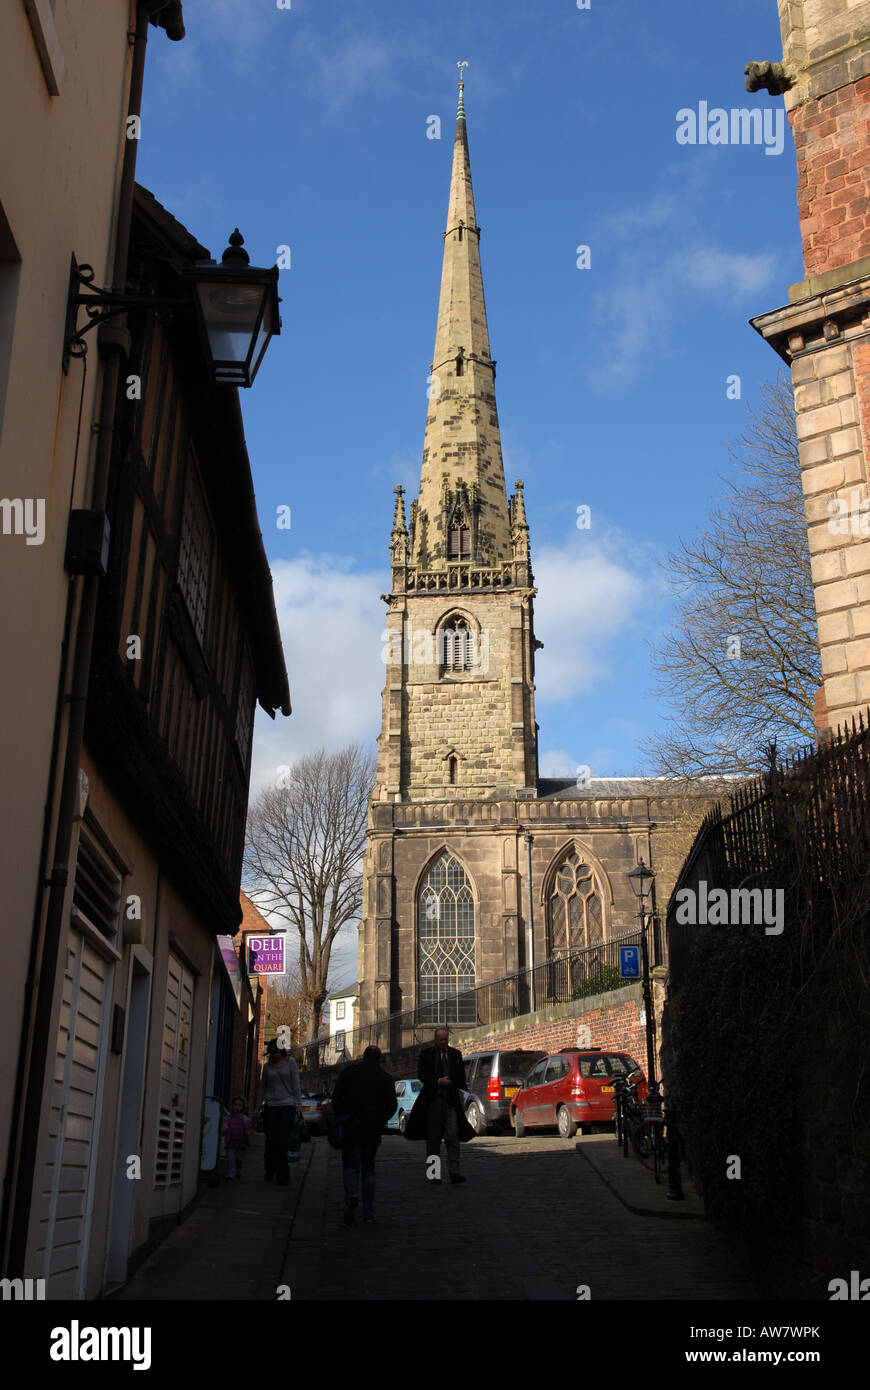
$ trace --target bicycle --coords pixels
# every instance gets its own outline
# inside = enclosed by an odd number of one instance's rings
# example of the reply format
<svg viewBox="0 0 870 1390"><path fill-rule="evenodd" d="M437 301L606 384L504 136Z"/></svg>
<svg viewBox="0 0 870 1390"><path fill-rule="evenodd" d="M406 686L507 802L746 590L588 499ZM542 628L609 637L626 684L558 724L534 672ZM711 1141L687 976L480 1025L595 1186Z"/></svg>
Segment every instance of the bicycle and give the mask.
<svg viewBox="0 0 870 1390"><path fill-rule="evenodd" d="M655 1082L650 1088L645 1105L638 1107L642 1117L635 1125L631 1134L632 1143L638 1156L644 1161L651 1160L656 1183L660 1183L667 1156L667 1143L664 1133L664 1118L662 1112L662 1098L658 1090L658 1086Z"/></svg>
<svg viewBox="0 0 870 1390"><path fill-rule="evenodd" d="M628 1157L629 1143L633 1130L643 1122L645 1116L637 1091L637 1081L631 1081L627 1075L614 1077L615 1123L615 1136L622 1147L624 1157Z"/></svg>

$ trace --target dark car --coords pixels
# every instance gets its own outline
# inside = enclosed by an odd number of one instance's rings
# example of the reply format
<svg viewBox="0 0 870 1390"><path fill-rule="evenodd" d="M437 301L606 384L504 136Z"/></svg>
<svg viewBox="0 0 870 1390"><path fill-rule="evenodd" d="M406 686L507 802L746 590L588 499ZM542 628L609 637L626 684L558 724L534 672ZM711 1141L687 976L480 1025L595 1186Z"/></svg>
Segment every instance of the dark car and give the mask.
<svg viewBox="0 0 870 1390"><path fill-rule="evenodd" d="M545 1052L529 1050L493 1050L484 1052L468 1054L464 1058L470 1100L466 1103L466 1116L476 1133L481 1134L491 1127L508 1128L510 1123L510 1111L511 1103L525 1077L538 1060L546 1056Z"/></svg>
<svg viewBox="0 0 870 1390"><path fill-rule="evenodd" d="M510 1104L510 1118L517 1137L522 1137L527 1129L556 1126L562 1138L573 1138L578 1127L594 1123L613 1123L615 1103L614 1081L617 1076L626 1076L638 1082L638 1094L642 1100L647 1092L646 1080L640 1067L629 1054L617 1051L567 1049L545 1057L531 1071Z"/></svg>

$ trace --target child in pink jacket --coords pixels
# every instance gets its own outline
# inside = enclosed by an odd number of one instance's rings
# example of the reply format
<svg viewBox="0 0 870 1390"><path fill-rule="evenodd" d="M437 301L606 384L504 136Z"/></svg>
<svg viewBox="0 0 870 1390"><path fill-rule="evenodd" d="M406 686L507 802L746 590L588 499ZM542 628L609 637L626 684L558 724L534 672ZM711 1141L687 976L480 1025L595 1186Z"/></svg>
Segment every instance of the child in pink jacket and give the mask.
<svg viewBox="0 0 870 1390"><path fill-rule="evenodd" d="M249 1146L249 1131L252 1123L245 1113L245 1100L241 1097L236 1097L231 1104L231 1112L224 1122L223 1131L226 1141L226 1153L227 1161L226 1176L228 1180L241 1177L241 1163L244 1150Z"/></svg>

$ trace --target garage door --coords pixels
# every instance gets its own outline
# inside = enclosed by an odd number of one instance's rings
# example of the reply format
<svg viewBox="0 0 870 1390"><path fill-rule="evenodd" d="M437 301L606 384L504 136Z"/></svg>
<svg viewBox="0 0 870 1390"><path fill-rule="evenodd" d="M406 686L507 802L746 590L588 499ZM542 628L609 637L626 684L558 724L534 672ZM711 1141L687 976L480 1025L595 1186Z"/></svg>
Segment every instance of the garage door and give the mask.
<svg viewBox="0 0 870 1390"><path fill-rule="evenodd" d="M43 1166L39 1198L39 1224L35 1262L46 1282L47 1299L72 1299L84 1297L93 1170L99 1134L99 1109L109 980L112 967L79 932L70 931L53 1077L47 1157Z"/></svg>
<svg viewBox="0 0 870 1390"><path fill-rule="evenodd" d="M187 1109L189 1082L190 1036L194 979L192 974L178 957L170 952L163 1030L160 1078L160 1101L154 1183L151 1212L152 1217L178 1211L182 1204L182 1186L184 1151L188 1122ZM199 1136L197 1126L194 1141L198 1146Z"/></svg>

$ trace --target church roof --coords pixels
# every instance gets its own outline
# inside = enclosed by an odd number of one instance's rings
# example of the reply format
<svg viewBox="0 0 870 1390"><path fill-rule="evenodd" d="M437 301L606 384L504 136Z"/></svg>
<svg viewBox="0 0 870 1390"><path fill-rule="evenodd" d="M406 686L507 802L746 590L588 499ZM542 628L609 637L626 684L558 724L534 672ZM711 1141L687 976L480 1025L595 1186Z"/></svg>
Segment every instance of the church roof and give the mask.
<svg viewBox="0 0 870 1390"><path fill-rule="evenodd" d="M734 779L722 778L704 778L702 785L697 785L696 779L688 780L670 777L625 777L621 778L595 777L579 784L576 777L538 778L538 799L561 800L591 800L622 799L634 797L661 797L670 795L689 796L693 794L707 798L719 794L733 786Z"/></svg>

